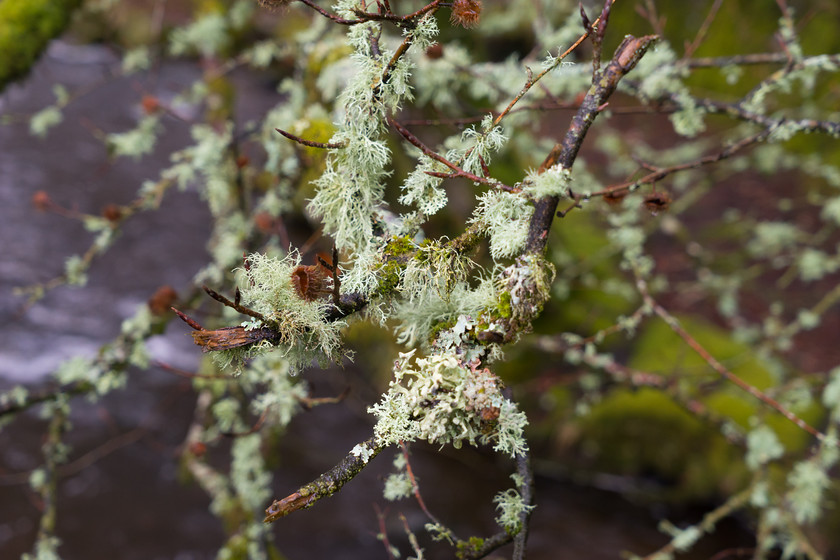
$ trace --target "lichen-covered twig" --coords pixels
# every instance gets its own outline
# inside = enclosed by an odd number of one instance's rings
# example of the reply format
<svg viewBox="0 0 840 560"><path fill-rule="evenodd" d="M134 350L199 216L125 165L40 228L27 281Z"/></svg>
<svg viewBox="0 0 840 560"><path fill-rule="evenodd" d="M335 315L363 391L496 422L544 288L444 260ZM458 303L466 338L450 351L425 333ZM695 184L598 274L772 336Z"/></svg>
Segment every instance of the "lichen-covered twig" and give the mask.
<svg viewBox="0 0 840 560"><path fill-rule="evenodd" d="M275 500L266 511L265 523L271 523L297 510L311 507L320 499L332 496L345 484L361 472L365 465L382 450L384 446L376 442L376 438L372 437L357 445L345 458L331 469L311 482L301 487L295 492L280 500Z"/></svg>

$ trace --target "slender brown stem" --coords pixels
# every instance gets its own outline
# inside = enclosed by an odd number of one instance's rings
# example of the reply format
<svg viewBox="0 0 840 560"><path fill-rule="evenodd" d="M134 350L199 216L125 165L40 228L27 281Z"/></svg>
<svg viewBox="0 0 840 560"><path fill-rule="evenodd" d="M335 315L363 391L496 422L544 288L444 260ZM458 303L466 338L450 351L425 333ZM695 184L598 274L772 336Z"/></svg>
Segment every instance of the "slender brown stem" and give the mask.
<svg viewBox="0 0 840 560"><path fill-rule="evenodd" d="M403 126L394 119L389 118L389 123L410 143L422 151L428 157L441 163L453 171L448 173L429 171L425 172L431 176L439 178L447 178L462 177L477 183L484 184L496 188L510 192L519 192L517 188L483 177L468 172L429 148Z"/></svg>
<svg viewBox="0 0 840 560"><path fill-rule="evenodd" d="M682 327L677 319L653 299L648 290L645 280L637 273L636 278L637 288L644 300L648 304L655 314L665 321L668 326L713 369L724 378L772 408L793 423L822 442L827 441L826 435L817 430L791 411L762 391L742 379L730 371L722 364Z"/></svg>
<svg viewBox="0 0 840 560"><path fill-rule="evenodd" d="M275 127L275 130L285 137L305 146L324 149L339 149L344 147L344 143L323 143L304 139L291 133Z"/></svg>
<svg viewBox="0 0 840 560"><path fill-rule="evenodd" d="M741 150L764 140L771 134L772 130L764 130L737 142L715 154L703 157L693 161L664 168L655 168L648 166L643 166L654 171L639 179L611 186L591 193L590 196L599 196L634 190L644 184L653 184L676 172L692 169L721 161L730 157Z"/></svg>

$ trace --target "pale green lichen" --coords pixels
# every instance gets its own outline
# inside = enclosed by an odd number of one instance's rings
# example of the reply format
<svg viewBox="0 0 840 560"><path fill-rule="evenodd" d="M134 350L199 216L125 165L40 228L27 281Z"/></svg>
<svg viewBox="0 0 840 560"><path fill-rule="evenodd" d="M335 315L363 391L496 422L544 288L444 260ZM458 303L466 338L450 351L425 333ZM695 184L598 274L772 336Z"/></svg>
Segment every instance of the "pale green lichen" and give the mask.
<svg viewBox="0 0 840 560"><path fill-rule="evenodd" d="M829 410L830 414L834 417L836 422L840 417L840 366L833 369L829 374L829 381L826 385L822 395L822 402Z"/></svg>
<svg viewBox="0 0 840 560"><path fill-rule="evenodd" d="M511 488L496 494L493 500L499 513L495 521L510 534L516 534L522 529L522 518L523 514L529 512L535 508L535 506L526 504L517 490Z"/></svg>
<svg viewBox="0 0 840 560"><path fill-rule="evenodd" d="M480 281L474 289L463 283L457 283L446 299L435 290L429 289L417 294L413 300L395 303L393 316L400 321L396 329L398 342L413 347L428 341L434 326L444 321L456 319L460 316L471 316L477 318L481 310L493 304L495 291L492 279L487 278Z"/></svg>
<svg viewBox="0 0 840 560"><path fill-rule="evenodd" d="M567 169L558 164L553 166L542 173L535 171L529 172L522 184L524 192L535 199L539 199L547 196L564 197L569 193L572 180L571 169Z"/></svg>
<svg viewBox="0 0 840 560"><path fill-rule="evenodd" d="M408 261L402 274L401 293L410 303L422 299L428 299L429 293L433 291L444 300L448 300L450 295L458 284L465 282L471 269L475 268L476 264L467 256L446 241L430 240L422 243L418 246L414 257Z"/></svg>
<svg viewBox="0 0 840 560"><path fill-rule="evenodd" d="M396 472L392 473L386 477L383 492L383 497L391 502L410 497L413 493L414 487L411 480L406 470L407 463L402 452L398 452L394 458L393 465Z"/></svg>
<svg viewBox="0 0 840 560"><path fill-rule="evenodd" d="M123 74L128 75L149 69L151 65L151 53L148 45L141 45L127 51L123 56L121 66Z"/></svg>
<svg viewBox="0 0 840 560"><path fill-rule="evenodd" d="M529 224L534 208L524 196L502 191L490 190L479 197L479 203L470 222L479 226L489 237L491 255L495 261L514 256L521 252L527 240Z"/></svg>
<svg viewBox="0 0 840 560"><path fill-rule="evenodd" d="M209 12L188 25L174 30L170 35L169 52L173 55L178 56L196 52L206 57L218 54L228 46L231 39L228 21L222 13L214 12Z"/></svg>
<svg viewBox="0 0 840 560"><path fill-rule="evenodd" d="M755 470L768 463L782 456L785 450L777 435L772 429L765 425L761 425L750 431L747 437L747 453L745 459L747 465L750 469Z"/></svg>
<svg viewBox="0 0 840 560"><path fill-rule="evenodd" d="M157 140L158 135L162 129L159 115L151 114L141 118L135 129L126 132L107 134L106 141L110 153L115 156L125 156L137 159L152 152Z"/></svg>
<svg viewBox="0 0 840 560"><path fill-rule="evenodd" d="M259 355L251 361L240 379L243 385L254 390L255 394L250 403L250 408L253 414L264 419L263 423L267 425L285 427L301 409L301 403L308 395L306 384L292 377L293 371L290 362L278 353L271 352Z"/></svg>
<svg viewBox="0 0 840 560"><path fill-rule="evenodd" d="M59 106L52 105L44 108L36 113L30 118L29 127L30 133L34 136L42 138L46 137L50 129L60 124L63 120L63 115Z"/></svg>
<svg viewBox="0 0 840 560"><path fill-rule="evenodd" d="M374 449L363 443L356 444L351 450L350 454L361 459L362 464L367 464L368 461L376 454Z"/></svg>
<svg viewBox="0 0 840 560"><path fill-rule="evenodd" d="M230 478L232 486L237 496L246 508L253 511L261 509L272 494L271 485L272 475L266 468L261 450L262 438L259 432L235 438L232 445L231 454L231 473Z"/></svg>
<svg viewBox="0 0 840 560"><path fill-rule="evenodd" d="M445 190L441 188L442 179L429 175L426 171L445 172L449 169L442 164L422 154L416 168L407 177L401 188L403 192L398 202L405 205L416 205L419 211L426 216L433 215L446 206L448 200Z"/></svg>
<svg viewBox="0 0 840 560"><path fill-rule="evenodd" d="M415 350L401 354L395 365L395 377L382 401L367 410L379 418L374 429L378 443L389 445L421 439L431 443L450 444L457 448L465 442L475 445L479 443L493 443L496 451L513 456L528 448L522 433L527 420L515 405L502 396L500 379L487 369L476 369L463 365L454 354L436 354L416 359L416 367L411 365Z"/></svg>

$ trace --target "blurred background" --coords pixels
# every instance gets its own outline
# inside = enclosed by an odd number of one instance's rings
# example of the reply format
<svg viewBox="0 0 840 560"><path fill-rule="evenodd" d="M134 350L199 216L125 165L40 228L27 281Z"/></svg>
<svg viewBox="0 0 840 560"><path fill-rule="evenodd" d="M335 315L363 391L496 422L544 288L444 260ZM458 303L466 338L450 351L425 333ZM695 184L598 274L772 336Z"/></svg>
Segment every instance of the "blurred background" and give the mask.
<svg viewBox="0 0 840 560"><path fill-rule="evenodd" d="M125 75L123 55L142 44L161 52L167 35L205 11L230 9L233 2L148 0L79 11L64 34L53 41L26 76L4 88L0 102L0 391L22 384L37 392L56 387L51 375L63 361L78 355L93 357L120 332L121 324L165 285L175 290L174 304L195 304L194 277L212 257L208 244L214 218L196 190L171 190L158 210L132 215L105 256L92 260L85 287L50 284L65 272L65 259L88 250L93 236L78 215L100 215L133 202L140 186L171 164L169 155L191 144L190 124L208 116L206 104L185 102L181 94L206 74L208 61L197 56L157 57L147 71ZM508 352L498 369L529 416L537 491L527 558L618 558L625 550L647 555L670 541L656 526L664 519L681 526L696 522L749 479L740 448L728 442L716 425L703 423L662 392L596 380L584 366L566 364L550 346L558 332L594 333L637 308L638 302L604 286L622 275L615 254L603 257L610 204L600 201L555 225L551 244L564 287L544 312L535 334ZM213 559L226 538L223 523L209 511L210 500L180 461L197 402L191 374L206 367L184 324L170 320L164 332L148 340L151 368L129 368L126 387L94 403L74 402L66 441L73 451L58 471L57 531L62 558ZM761 385L768 371L727 329L732 328L707 294L679 288L695 281L701 268L717 272L752 267L758 258L744 250L751 234L737 226L766 220L787 221L813 233L823 231L814 197L833 188L831 182L795 168L769 174L750 168L691 176L706 185L701 195L685 187L695 201L675 218L658 217L646 247L673 287L660 298L714 354L743 376ZM301 373L312 397L334 397L350 391L343 401L299 413L266 452L276 497L282 497L327 470L370 433L374 418L365 412L386 386L399 348L386 330L365 322L347 329L355 361ZM419 530L426 519L414 501L385 502L380 491L395 452L387 450L337 495L271 526L283 558L389 558L377 535L385 526L391 543L410 551L398 512ZM604 52L609 54L623 35L661 32L679 54L707 27L695 58L780 51L775 35L780 14L777 2L617 1ZM430 510L462 535L494 533L492 496L509 486L514 465L483 449L446 449L414 443L411 460ZM41 465L46 421L35 406L0 429L0 558L15 558L32 549L43 505L29 486L29 473ZM606 145L621 136L624 146L642 144L663 151L681 142L665 115L615 110L608 130L594 129L581 154L587 170L605 185L625 178L611 168ZM225 112L243 129L278 104L277 83L296 69L281 56L263 70L240 66L224 74ZM634 339L607 344L617 361L664 376L703 368L668 328L646 324ZM759 322L778 300L794 311L838 284L836 270L811 283L781 281L783 269L754 274L752 284L737 288L744 316ZM810 381L840 364L840 315L834 307L807 336L797 336L783 360ZM441 14L441 43L460 42L492 62L527 56L536 42L529 26L452 31ZM840 9L834 1L793 2L805 54L840 53ZM149 111L150 98L167 106L165 130L150 153L140 158L115 157L104 136L132 129ZM699 558L754 547L755 522L747 512L729 518L683 558ZM258 10L232 50L266 39L281 40L291 27L311 24L302 4L276 11ZM730 101L743 95L775 67L748 67L735 86L718 70L699 70L688 81L694 93ZM281 240L306 249L304 260L331 246L301 210L306 193L298 195L296 214L283 215ZM31 117L56 101L56 84L72 92L60 122L43 137L32 133ZM818 154L826 161L840 163L840 144L822 134L784 144L792 154ZM433 220L433 234L452 233L471 211L472 196L451 188L452 211ZM837 118L840 84L835 74L820 77L809 102ZM493 176L518 181L524 168L538 164L542 154L507 154L494 163ZM838 554L838 514L835 507L811 535L828 557ZM561 109L536 117L546 138L556 140L573 113ZM787 448L802 451L811 443L806 434L780 421L777 426ZM714 152L726 128L723 117L709 117L706 145ZM729 413L746 423L757 407L739 400ZM230 445L223 441L206 458L223 468ZM451 548L424 541L429 558L451 557ZM835 227L818 240L830 253L840 240ZM486 18L499 20L505 3L485 1ZM709 383L703 398L730 398L728 389ZM46 286L43 297L31 302L19 287ZM801 415L819 425L821 411L805 406ZM266 156L245 145L243 155L258 163ZM703 246L705 262L692 258L691 241ZM483 105L474 99L459 109L470 114ZM586 45L575 58L584 64L592 50ZM199 317L212 314L212 304L203 301ZM406 116L430 118L421 108ZM619 95L615 106L633 104ZM510 547L495 556L510 557Z"/></svg>

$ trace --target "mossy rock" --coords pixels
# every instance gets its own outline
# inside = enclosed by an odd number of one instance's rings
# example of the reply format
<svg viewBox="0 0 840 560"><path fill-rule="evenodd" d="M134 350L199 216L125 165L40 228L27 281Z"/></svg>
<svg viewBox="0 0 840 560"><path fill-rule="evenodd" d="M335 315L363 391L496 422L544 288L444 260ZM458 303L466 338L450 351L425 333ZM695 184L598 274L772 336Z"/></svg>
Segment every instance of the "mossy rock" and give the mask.
<svg viewBox="0 0 840 560"><path fill-rule="evenodd" d="M746 483L749 473L743 461L744 449L728 441L717 426L693 414L663 390L648 387L639 389L618 388L592 407L590 412L578 422L577 447L583 456L587 468L634 476L651 475L668 484L667 495L675 499L708 499L718 492L729 492ZM637 337L628 367L673 379L668 389L704 405L712 416L720 421L740 426L746 434L757 418L774 430L780 441L789 452L800 451L813 440L811 436L752 395L720 376L663 321L650 320ZM683 317L680 323L706 350L742 380L761 390L773 390L774 377L748 347L734 340L727 331L695 318ZM819 420L821 412L816 403L806 407L793 408L793 412L812 424Z"/></svg>
<svg viewBox="0 0 840 560"><path fill-rule="evenodd" d="M27 74L51 40L61 34L69 24L72 13L81 5L81 0L1 0L0 5L0 77L0 92L13 81Z"/></svg>

